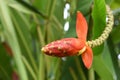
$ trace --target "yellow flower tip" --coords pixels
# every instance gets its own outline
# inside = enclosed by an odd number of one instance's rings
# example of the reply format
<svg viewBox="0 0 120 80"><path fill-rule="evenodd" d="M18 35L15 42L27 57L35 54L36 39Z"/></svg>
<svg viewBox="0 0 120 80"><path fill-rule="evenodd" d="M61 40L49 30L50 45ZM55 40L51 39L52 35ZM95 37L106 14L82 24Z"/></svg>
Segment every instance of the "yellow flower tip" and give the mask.
<svg viewBox="0 0 120 80"><path fill-rule="evenodd" d="M45 52L45 48L44 47L40 50L43 52Z"/></svg>

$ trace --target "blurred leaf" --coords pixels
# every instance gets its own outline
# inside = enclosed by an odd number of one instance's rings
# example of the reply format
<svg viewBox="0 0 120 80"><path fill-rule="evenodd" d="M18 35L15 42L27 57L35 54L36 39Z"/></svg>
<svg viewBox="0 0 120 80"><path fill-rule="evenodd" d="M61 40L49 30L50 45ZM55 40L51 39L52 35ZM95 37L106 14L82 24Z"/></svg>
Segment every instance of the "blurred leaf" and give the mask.
<svg viewBox="0 0 120 80"><path fill-rule="evenodd" d="M25 57L23 56L22 55L22 59L25 65L30 73L34 80L37 80L37 78L32 68Z"/></svg>
<svg viewBox="0 0 120 80"><path fill-rule="evenodd" d="M70 12L69 10L70 14L73 14L75 12L77 5L77 0L68 0L70 5Z"/></svg>
<svg viewBox="0 0 120 80"><path fill-rule="evenodd" d="M118 60L118 56L115 50L115 45L114 47L113 42L111 36L108 38L108 46L110 53L113 64L116 76L115 78L117 78L117 80L120 80L120 68Z"/></svg>
<svg viewBox="0 0 120 80"><path fill-rule="evenodd" d="M114 17L114 25L113 29L111 33L112 40L114 44L116 44L120 43L120 34L119 36L120 30L120 9L118 9L120 8L116 9L113 11Z"/></svg>
<svg viewBox="0 0 120 80"><path fill-rule="evenodd" d="M73 80L73 77L74 75L78 77L76 78L79 80L87 80L88 79L87 74L87 70L85 70L85 68L83 64L80 62L82 62L80 58L79 60L80 57L76 56L72 57L67 57L65 61L64 59L62 63L62 68L61 79L59 80ZM72 68L74 72L72 74L69 68ZM76 60L76 58L77 58L77 59ZM81 71L80 72L80 70L81 70ZM82 73L82 71L83 71L83 72ZM76 74L73 74L74 73ZM62 75L63 74L65 75ZM72 75L72 76L71 77L71 75Z"/></svg>
<svg viewBox="0 0 120 80"><path fill-rule="evenodd" d="M48 15L49 10L48 12L49 9L50 11L50 2L53 2L49 0L35 0L33 3L33 4L37 9L41 11L41 13L45 13L43 14Z"/></svg>
<svg viewBox="0 0 120 80"><path fill-rule="evenodd" d="M33 5L37 8L39 9L37 10L41 10L44 14L47 10L46 11L47 7L48 6L50 6L47 4L50 4L50 0L35 0L33 3Z"/></svg>
<svg viewBox="0 0 120 80"><path fill-rule="evenodd" d="M102 54L103 59L105 64L113 76L115 76L115 73L113 68L112 55L111 57L110 53L107 43L105 41L105 43L104 47L105 45L104 50Z"/></svg>
<svg viewBox="0 0 120 80"><path fill-rule="evenodd" d="M78 11L78 10L82 12L84 14L82 15L86 15L84 16L89 18L90 14L89 16L90 11L90 7L92 4L93 0L74 0L77 1L73 3L77 3L77 5L75 11L72 13L75 13L71 15L71 17L69 29L65 36L66 37L76 37L76 11ZM71 4L72 4L72 3L71 2Z"/></svg>
<svg viewBox="0 0 120 80"><path fill-rule="evenodd" d="M64 7L64 3L66 3L62 0L57 0L56 3L54 13L54 17L52 18L56 17L57 21L60 23L61 27L60 31L62 29L63 29L64 26L63 26L65 22L63 18ZM56 26L58 29L59 27L57 27L58 24ZM59 12L58 10L59 8Z"/></svg>
<svg viewBox="0 0 120 80"><path fill-rule="evenodd" d="M12 68L12 64L11 63L12 59L9 57L13 57L9 55L8 54L5 50L5 49L2 45L1 43L0 45L0 80L11 80L12 76L12 70L13 72Z"/></svg>
<svg viewBox="0 0 120 80"><path fill-rule="evenodd" d="M111 56L108 48L107 44L103 45L106 46L104 48L104 52L103 50L102 54L95 55L94 58L93 63L93 67L96 72L99 76L101 80L115 80L116 77L114 67L113 65Z"/></svg>
<svg viewBox="0 0 120 80"><path fill-rule="evenodd" d="M120 1L118 0L114 0L111 5L112 9L115 9L120 7Z"/></svg>
<svg viewBox="0 0 120 80"><path fill-rule="evenodd" d="M27 16L25 20L24 15L21 14L13 10L13 11L10 12L14 15L11 15L15 26L16 32L18 33L18 37L20 37L19 41L23 44L20 44L21 48L21 49L26 51L26 55L25 53L23 54L27 57L25 58L29 58L27 59L30 60L31 64L34 68L35 72L37 72L37 66L34 58L32 52L33 51L32 48L32 43L31 45L32 40L29 30L30 29L26 26L31 26L29 25L30 23L29 21L28 23ZM22 52L24 52L23 50Z"/></svg>
<svg viewBox="0 0 120 80"><path fill-rule="evenodd" d="M106 3L110 5L114 0L105 0Z"/></svg>
<svg viewBox="0 0 120 80"><path fill-rule="evenodd" d="M84 72L83 71L82 67L80 63L79 57L76 57L75 60L77 69L78 69L79 76L81 76L80 79L82 80L86 80L86 77Z"/></svg>
<svg viewBox="0 0 120 80"><path fill-rule="evenodd" d="M66 60L62 62L62 74L65 73L63 74L65 75L61 75L61 80L72 80L72 77L70 73L69 68L70 67L75 69L75 67L74 62L75 64L74 59L73 57L67 57L67 59Z"/></svg>
<svg viewBox="0 0 120 80"><path fill-rule="evenodd" d="M61 59L54 57L56 58L53 58L51 57L52 60L50 70L48 73L50 73L48 75L48 79L52 80L54 80L52 79L57 80L57 78L60 73L59 71L61 71L60 67L61 69Z"/></svg>
<svg viewBox="0 0 120 80"><path fill-rule="evenodd" d="M44 18L47 18L47 16L42 13L42 12L38 10L34 7L29 4L31 3L28 3L22 0L15 0L21 4L21 7L26 7L24 8L25 9L21 11L25 12L23 11L27 12L25 11L29 12L29 9L31 11L38 14ZM22 9L17 9L20 10ZM27 8L28 10L26 10ZM23 5L24 6L22 6L22 5Z"/></svg>
<svg viewBox="0 0 120 80"><path fill-rule="evenodd" d="M116 44L120 43L120 33L119 35L120 31L120 26L116 26L118 27L114 28L111 34L112 40L114 43L115 44Z"/></svg>
<svg viewBox="0 0 120 80"><path fill-rule="evenodd" d="M89 15L91 6L92 6L93 0L83 0L76 2L78 3L77 6L76 10L78 11L78 10L82 12L85 16L88 16Z"/></svg>
<svg viewBox="0 0 120 80"><path fill-rule="evenodd" d="M10 3L9 6L14 9L21 12L29 14L30 14L34 13L27 8L20 4L16 2L12 3Z"/></svg>
<svg viewBox="0 0 120 80"><path fill-rule="evenodd" d="M74 70L70 67L69 68L70 72L73 79L74 80L78 80Z"/></svg>
<svg viewBox="0 0 120 80"><path fill-rule="evenodd" d="M21 59L21 52L20 47L18 43L17 38L15 33L15 29L14 29L10 14L8 6L6 1L2 1L2 0L0 2L0 18L2 22L4 28L5 38L6 36L6 41L8 41L8 43L10 46L14 54L14 57L18 71L18 72L20 76L20 78L24 80L24 79L27 80L28 79L27 76L25 68Z"/></svg>
<svg viewBox="0 0 120 80"><path fill-rule="evenodd" d="M104 62L101 55L96 55L98 56L94 56L93 65L93 67L95 71L99 76L101 80L114 80L113 77L112 73L109 71Z"/></svg>

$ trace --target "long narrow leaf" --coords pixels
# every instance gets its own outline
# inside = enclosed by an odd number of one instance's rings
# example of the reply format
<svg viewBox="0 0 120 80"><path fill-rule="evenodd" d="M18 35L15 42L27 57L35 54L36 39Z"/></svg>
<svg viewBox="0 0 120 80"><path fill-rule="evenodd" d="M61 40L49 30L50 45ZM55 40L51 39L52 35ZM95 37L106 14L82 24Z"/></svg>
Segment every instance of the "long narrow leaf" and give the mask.
<svg viewBox="0 0 120 80"><path fill-rule="evenodd" d="M10 16L8 7L6 3L6 1L0 0L0 13L1 17L0 15L2 23L4 26L6 38L14 54L14 58L16 63L17 69L18 67L18 72L20 76L20 79L23 80L28 80L27 74L23 63L20 56L21 56L21 52L20 47L18 43L15 31L13 25L11 21L12 21Z"/></svg>

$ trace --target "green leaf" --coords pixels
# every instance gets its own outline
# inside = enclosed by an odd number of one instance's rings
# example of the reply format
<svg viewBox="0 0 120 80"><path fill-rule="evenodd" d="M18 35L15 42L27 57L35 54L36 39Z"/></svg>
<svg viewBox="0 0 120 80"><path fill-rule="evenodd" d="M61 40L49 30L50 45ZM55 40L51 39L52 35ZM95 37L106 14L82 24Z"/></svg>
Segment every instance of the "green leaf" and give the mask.
<svg viewBox="0 0 120 80"><path fill-rule="evenodd" d="M30 73L34 80L37 80L37 78L31 66L30 67L30 63L28 63L27 59L23 56L22 55L22 59L25 65Z"/></svg>
<svg viewBox="0 0 120 80"><path fill-rule="evenodd" d="M93 32L92 39L95 39L99 37L102 33L106 25L106 5L104 0L94 0L94 7L92 12L93 22ZM101 53L103 49L103 45L96 47L93 49L94 54L100 54Z"/></svg>
<svg viewBox="0 0 120 80"><path fill-rule="evenodd" d="M111 4L114 0L106 0L104 1L108 4Z"/></svg>
<svg viewBox="0 0 120 80"><path fill-rule="evenodd" d="M120 8L116 9L113 11L114 17L114 23L115 21L113 29L111 33L112 40L114 44L116 44L120 43L120 34L119 36L120 28L120 18L119 20L120 14L120 9L118 9Z"/></svg>
<svg viewBox="0 0 120 80"><path fill-rule="evenodd" d="M0 79L5 80L10 80L11 78L12 73L12 69L11 60L13 59L9 58L13 56L8 55L8 54L5 50L5 49L1 43L0 45Z"/></svg>
<svg viewBox="0 0 120 80"><path fill-rule="evenodd" d="M109 70L106 66L103 60L101 55L96 55L98 56L94 56L93 64L93 68L100 78L100 80L114 80L113 77L113 76Z"/></svg>
<svg viewBox="0 0 120 80"><path fill-rule="evenodd" d="M106 66L109 70L111 73L111 74L115 76L115 73L113 68L112 57L110 54L110 53L107 43L106 42L108 41L106 41L104 47L105 45L104 50L102 54L103 59Z"/></svg>
<svg viewBox="0 0 120 80"><path fill-rule="evenodd" d="M111 36L110 34L110 38L109 36L107 43L108 43L108 46L110 53L113 64L115 72L115 73L117 77L116 78L118 79L116 80L120 80L120 71L119 62L118 55L115 50L115 47L112 40Z"/></svg>
<svg viewBox="0 0 120 80"><path fill-rule="evenodd" d="M118 27L114 28L111 34L112 40L114 43L115 44L116 44L120 43L120 34L119 36L120 30L120 26L116 26Z"/></svg>
<svg viewBox="0 0 120 80"><path fill-rule="evenodd" d="M24 54L26 57L31 63L34 68L35 72L37 72L37 66L35 60L33 56L33 52L32 54L33 50L32 48L33 48L31 43L32 41L32 40L29 30L30 22L28 22L29 17L27 20L27 16L25 20L25 15L22 14L17 12L18 11L13 10L13 12L11 9L11 15L12 13L11 17L12 15L12 19L14 23L16 31L18 34L17 33L18 37L19 38L21 38L17 41L19 41L22 51L23 52L27 54Z"/></svg>
<svg viewBox="0 0 120 80"><path fill-rule="evenodd" d="M33 3L34 6L39 10L45 13L46 12L47 12L47 8L50 4L50 0L35 0ZM48 13L46 13L46 14L47 14Z"/></svg>
<svg viewBox="0 0 120 80"><path fill-rule="evenodd" d="M76 57L69 57L65 60L67 61L63 61L62 68L62 74L65 74L60 76L62 76L61 79L62 80L67 80L72 79L72 78L71 74L69 70L70 66L72 68L74 68L74 71L76 69L75 64L74 58ZM78 73L78 75L79 75L79 74Z"/></svg>
<svg viewBox="0 0 120 80"><path fill-rule="evenodd" d="M27 8L20 4L16 2L12 3L10 3L9 6L14 9L20 12L27 13L28 14L32 14L33 12Z"/></svg>
<svg viewBox="0 0 120 80"><path fill-rule="evenodd" d="M14 57L18 71L19 75L20 75L20 79L24 80L28 80L27 73L26 75L26 70L23 63L21 59L21 52L20 48L16 35L15 31L11 18L9 10L9 8L6 1L0 0L0 18L4 27L4 30L6 41L8 41L8 43L10 46L14 54Z"/></svg>
<svg viewBox="0 0 120 80"><path fill-rule="evenodd" d="M105 42L105 45L103 46L105 46L103 51L102 54L96 55L94 56L93 67L99 76L101 80L115 80L116 76L115 71L112 60L112 55L111 57L110 52L107 44Z"/></svg>
<svg viewBox="0 0 120 80"><path fill-rule="evenodd" d="M112 9L115 9L120 7L120 1L118 0L114 0L111 5Z"/></svg>
<svg viewBox="0 0 120 80"><path fill-rule="evenodd" d="M71 12L75 14L71 14L70 26L69 26L69 29L68 32L66 34L65 37L76 37L76 11L78 11L78 10L81 11L83 14L85 16L88 22L88 19L89 19L90 14L89 15L90 11L89 10L90 10L90 7L92 5L93 0L81 0L81 1L80 0L75 0L76 2L73 3L78 3L76 4L76 9L75 10L73 10L74 12ZM72 1L71 1L72 2ZM72 3L71 4L72 4Z"/></svg>
<svg viewBox="0 0 120 80"><path fill-rule="evenodd" d="M21 11L25 12L29 12L27 13L32 12L39 14L41 17L46 18L48 17L42 13L41 10L38 10L33 6L29 3L28 3L25 1L19 0L15 0L21 4L20 6L25 8L24 9L24 10ZM19 10L22 10L18 8L16 8ZM28 10L27 11L27 9L28 9Z"/></svg>
<svg viewBox="0 0 120 80"><path fill-rule="evenodd" d="M83 0L76 2L78 3L77 6L76 10L78 11L79 10L86 16L90 14L90 9L92 5L93 1L94 0Z"/></svg>
<svg viewBox="0 0 120 80"><path fill-rule="evenodd" d="M94 7L92 12L93 22L93 39L95 39L99 37L102 33L106 25L106 5L104 0L94 0Z"/></svg>

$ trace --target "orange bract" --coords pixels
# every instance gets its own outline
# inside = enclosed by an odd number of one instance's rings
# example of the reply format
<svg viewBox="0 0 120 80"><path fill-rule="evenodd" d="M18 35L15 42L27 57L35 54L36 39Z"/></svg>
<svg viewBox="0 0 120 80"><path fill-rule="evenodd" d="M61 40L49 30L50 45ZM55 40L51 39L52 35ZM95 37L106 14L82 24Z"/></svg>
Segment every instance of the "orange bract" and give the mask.
<svg viewBox="0 0 120 80"><path fill-rule="evenodd" d="M77 13L76 26L76 31L78 38L84 41L86 41L87 32L88 26L87 28L87 23L83 15L78 11Z"/></svg>
<svg viewBox="0 0 120 80"><path fill-rule="evenodd" d="M92 64L93 56L92 49L88 46L86 46L87 48L85 52L81 55L82 57L83 62L85 66L89 69L90 68Z"/></svg>

